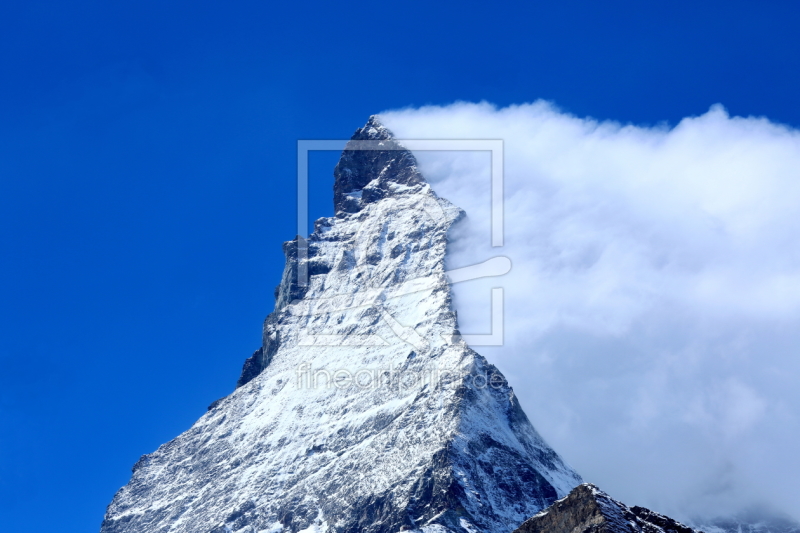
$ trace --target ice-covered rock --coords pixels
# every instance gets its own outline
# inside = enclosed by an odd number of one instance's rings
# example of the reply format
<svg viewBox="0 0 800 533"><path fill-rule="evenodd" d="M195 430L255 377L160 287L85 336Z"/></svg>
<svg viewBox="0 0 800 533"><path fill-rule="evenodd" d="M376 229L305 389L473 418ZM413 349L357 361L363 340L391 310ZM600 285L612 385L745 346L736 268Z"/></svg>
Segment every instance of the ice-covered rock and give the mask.
<svg viewBox="0 0 800 533"><path fill-rule="evenodd" d="M448 228L462 216L461 210L435 195L418 171L415 160L374 117L352 137L354 141L372 141L387 150L345 150L335 171L335 216L317 220L313 234L284 244L287 261L273 313L265 320L262 346L247 360L235 392L213 404L191 429L137 461L130 482L117 493L107 510L101 533L346 532L391 533L402 530L506 533L580 484L580 477L538 436L501 373L460 339L444 267Z"/></svg>

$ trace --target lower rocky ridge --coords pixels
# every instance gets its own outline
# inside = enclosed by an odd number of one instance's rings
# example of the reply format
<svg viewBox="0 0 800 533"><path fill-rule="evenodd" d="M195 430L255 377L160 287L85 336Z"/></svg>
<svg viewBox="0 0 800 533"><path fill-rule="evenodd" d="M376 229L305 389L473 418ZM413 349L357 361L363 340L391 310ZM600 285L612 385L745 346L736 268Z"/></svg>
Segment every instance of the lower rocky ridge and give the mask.
<svg viewBox="0 0 800 533"><path fill-rule="evenodd" d="M675 520L642 507L635 506L630 507L612 498L592 484L584 483L575 488L564 498L557 501L548 508L529 519L516 529L513 533L699 533L699 532Z"/></svg>

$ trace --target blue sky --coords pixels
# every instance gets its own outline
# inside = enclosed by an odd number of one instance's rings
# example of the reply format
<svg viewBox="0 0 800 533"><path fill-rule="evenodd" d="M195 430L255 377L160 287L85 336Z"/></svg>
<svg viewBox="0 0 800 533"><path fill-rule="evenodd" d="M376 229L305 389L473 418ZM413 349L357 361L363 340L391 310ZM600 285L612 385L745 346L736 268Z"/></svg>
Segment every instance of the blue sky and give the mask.
<svg viewBox="0 0 800 533"><path fill-rule="evenodd" d="M211 401L231 391L244 359L259 345L261 322L270 310L284 260L279 245L294 235L295 145L297 138L346 138L373 113L408 106L485 100L501 106L547 98L571 114L649 125L705 113L713 103L723 103L731 115L766 116L777 122L800 127L799 7L793 2L775 2L766 7L744 2L544 2L497 4L469 2L298 4L184 2L29 2L0 5L0 303L0 522L3 530L83 532L98 529L105 507L138 458L189 427ZM331 214L332 154L312 159L312 217Z"/></svg>

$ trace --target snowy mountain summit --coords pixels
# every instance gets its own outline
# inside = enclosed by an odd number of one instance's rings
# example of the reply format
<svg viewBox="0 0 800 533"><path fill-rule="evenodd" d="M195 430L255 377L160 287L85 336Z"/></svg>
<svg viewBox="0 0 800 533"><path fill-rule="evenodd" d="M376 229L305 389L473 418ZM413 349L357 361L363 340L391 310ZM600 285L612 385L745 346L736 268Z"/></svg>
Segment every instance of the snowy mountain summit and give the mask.
<svg viewBox="0 0 800 533"><path fill-rule="evenodd" d="M101 533L346 532L509 532L581 483L581 479L535 431L501 373L460 339L444 264L448 230L463 214L461 210L435 195L418 170L413 155L394 140L390 132L374 117L352 137L335 170L335 217L319 219L307 241L299 237L284 244L286 264L273 311L265 321L262 346L246 361L235 392L217 402L186 432L143 457L135 464L130 482L117 493L108 508Z"/></svg>

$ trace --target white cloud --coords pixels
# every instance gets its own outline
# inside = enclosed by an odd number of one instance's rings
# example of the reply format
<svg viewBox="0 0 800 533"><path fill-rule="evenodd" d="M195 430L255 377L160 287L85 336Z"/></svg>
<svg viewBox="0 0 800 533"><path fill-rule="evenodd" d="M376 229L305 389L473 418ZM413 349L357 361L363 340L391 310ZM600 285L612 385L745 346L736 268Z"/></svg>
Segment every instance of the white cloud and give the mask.
<svg viewBox="0 0 800 533"><path fill-rule="evenodd" d="M623 500L685 517L693 513L730 511L757 501L768 501L800 518L800 494L793 488L800 474L796 451L800 436L800 233L800 132L764 119L731 117L718 105L702 116L686 118L673 128L627 126L566 115L544 101L500 109L487 104L461 104L386 112L380 116L399 138L503 139L505 143L505 247L492 250L489 237L489 159L486 153L418 153L421 168L438 193L466 210L468 217L454 232L448 259L450 268L471 264L499 254L510 256L514 266L508 276L455 285L454 299L463 333L485 333L489 327L489 296L492 285L506 287L506 345L501 348L478 348L508 375L535 426L582 475Z"/></svg>

